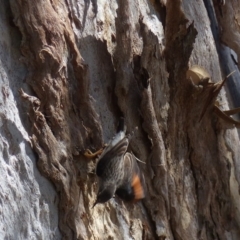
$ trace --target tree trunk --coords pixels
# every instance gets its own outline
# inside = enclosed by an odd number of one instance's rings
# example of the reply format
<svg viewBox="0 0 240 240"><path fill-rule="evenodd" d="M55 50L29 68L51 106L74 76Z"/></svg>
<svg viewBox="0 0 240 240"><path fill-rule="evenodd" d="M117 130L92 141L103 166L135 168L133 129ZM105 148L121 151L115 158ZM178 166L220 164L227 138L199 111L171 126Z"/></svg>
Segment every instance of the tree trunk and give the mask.
<svg viewBox="0 0 240 240"><path fill-rule="evenodd" d="M240 200L239 196L240 166L239 133L230 118L220 118L228 108L239 107L239 71L234 61L235 55L223 42L234 50L239 58L239 1L203 1L131 0L108 1L84 0L74 1L10 0L3 0L0 9L0 60L1 86L0 97L1 128L0 141L1 150L0 239L197 239L240 239ZM137 204L125 203L116 197L105 203L92 208L97 192L97 178L94 173L97 159L87 159L83 154L87 148L95 152L114 136L120 116L124 117L128 132L132 132L137 125L138 130L132 139L128 150L143 162L138 163L145 176L147 188L146 198ZM227 81L228 85L221 89L221 85L199 78L197 83L187 76L188 69L196 64L208 72L213 82L219 82L233 70L238 70Z"/></svg>

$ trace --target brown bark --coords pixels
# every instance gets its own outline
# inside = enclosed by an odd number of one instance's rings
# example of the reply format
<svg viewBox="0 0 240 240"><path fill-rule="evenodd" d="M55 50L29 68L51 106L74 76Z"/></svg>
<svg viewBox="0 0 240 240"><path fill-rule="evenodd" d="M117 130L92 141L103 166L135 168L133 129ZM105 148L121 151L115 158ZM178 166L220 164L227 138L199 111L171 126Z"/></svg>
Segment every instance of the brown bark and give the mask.
<svg viewBox="0 0 240 240"><path fill-rule="evenodd" d="M201 86L193 84L186 76L187 69L196 63L207 69L214 82L221 81L220 64L204 2L174 1L106 1L105 3L96 1L68 1L14 0L11 4L14 20L22 35L21 49L24 61L28 69L27 81L33 92L20 91L27 107L32 126L29 130L34 150L38 157L38 167L42 174L54 184L59 197L59 226L63 239L145 239L240 239L239 225L239 177L240 171L238 162L240 151L235 145L239 140L236 129L218 118L213 111L216 101L227 107L227 100L223 90L219 96L211 97L216 86L211 84ZM116 198L105 204L91 208L96 196L96 178L93 173L96 160L88 160L82 155L86 149L97 150L114 135L118 120L123 114L129 133L137 126L138 130L130 144L130 151L147 164L139 164L145 176L148 190L146 199L134 205L124 203ZM206 112L200 122L201 114L206 105Z"/></svg>

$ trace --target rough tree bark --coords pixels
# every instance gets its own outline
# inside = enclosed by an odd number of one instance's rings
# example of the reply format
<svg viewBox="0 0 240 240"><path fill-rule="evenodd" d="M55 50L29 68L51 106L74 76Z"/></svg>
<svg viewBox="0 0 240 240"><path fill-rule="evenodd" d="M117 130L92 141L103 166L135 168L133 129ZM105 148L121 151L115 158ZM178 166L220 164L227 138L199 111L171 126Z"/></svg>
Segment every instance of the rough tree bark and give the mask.
<svg viewBox="0 0 240 240"><path fill-rule="evenodd" d="M1 128L0 143L1 148L0 239L184 239L240 239L240 202L239 194L240 172L240 159L239 136L235 126L219 118L214 111L215 103L223 110L239 106L238 72L230 77L227 88L214 97L214 92L218 86L211 83L195 85L186 75L188 68L194 65L202 66L210 75L213 82L219 82L236 67L229 49L221 44L221 40L239 55L239 0L215 1L120 0L116 1L97 0L45 0L3 0L0 9L0 60L1 86L0 97ZM90 160L83 156L85 149L96 150L100 148L114 136L120 115L124 116L129 133L137 126L138 130L131 141L129 149L146 164L139 163L147 182L147 198L133 206L113 197L108 203L91 208L96 197L97 183L94 171L96 159ZM206 107L206 111L201 120L201 114Z"/></svg>

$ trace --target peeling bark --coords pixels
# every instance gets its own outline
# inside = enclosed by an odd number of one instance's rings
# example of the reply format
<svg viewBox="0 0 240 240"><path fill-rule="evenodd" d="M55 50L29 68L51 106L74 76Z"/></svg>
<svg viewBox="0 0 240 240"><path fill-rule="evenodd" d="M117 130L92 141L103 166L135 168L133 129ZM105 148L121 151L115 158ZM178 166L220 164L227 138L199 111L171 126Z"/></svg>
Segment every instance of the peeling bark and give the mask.
<svg viewBox="0 0 240 240"><path fill-rule="evenodd" d="M27 110L31 126L28 131L33 149L38 159L38 168L44 177L52 182L58 195L59 228L63 239L238 239L240 222L239 188L240 172L238 160L240 156L238 133L233 123L228 123L217 117L215 103L223 111L229 108L225 90L216 95L217 84L197 84L186 77L189 66L198 65L205 68L214 82L221 82L221 69L219 55L220 44L212 31L208 5L202 1L191 3L187 1L140 1L94 1L43 1L17 0L10 2L15 25L20 31L22 37L21 44L22 60L27 68L26 82L31 89L22 86L20 92L22 104ZM95 150L100 148L114 136L119 116L124 116L129 133L137 126L138 130L131 141L129 150L146 164L138 163L145 176L148 191L146 199L134 205L125 203L116 197L105 204L91 208L96 196L97 189L94 171L96 160L85 159L83 153L86 149ZM219 1L214 1L214 5L222 31L222 39L239 54L236 44L239 31L237 27L238 19L234 0L218 8ZM230 29L235 38L228 39ZM232 19L231 12L235 13L235 20ZM226 17L227 21L223 21L221 14ZM229 24L235 28L228 28Z"/></svg>
<svg viewBox="0 0 240 240"><path fill-rule="evenodd" d="M29 113L29 117L32 122L32 126L31 133L33 146L39 157L38 166L43 175L53 182L59 194L59 226L64 238L69 239L77 238L81 234L83 238L87 238L87 231L83 220L75 215L83 215L78 206L81 194L80 193L82 183L80 183L79 172L74 157L91 146L97 147L101 147L103 143L101 138L102 132L97 113L96 113L92 104L92 99L88 92L89 88L88 83L88 69L82 59L76 44L75 39L67 14L67 10L63 2L54 3L46 2L32 2L18 1L12 3L12 9L16 11L15 22L21 31L23 36L22 44L21 48L24 56L24 60L29 70L27 81L32 88L38 99L38 106L30 106Z"/></svg>

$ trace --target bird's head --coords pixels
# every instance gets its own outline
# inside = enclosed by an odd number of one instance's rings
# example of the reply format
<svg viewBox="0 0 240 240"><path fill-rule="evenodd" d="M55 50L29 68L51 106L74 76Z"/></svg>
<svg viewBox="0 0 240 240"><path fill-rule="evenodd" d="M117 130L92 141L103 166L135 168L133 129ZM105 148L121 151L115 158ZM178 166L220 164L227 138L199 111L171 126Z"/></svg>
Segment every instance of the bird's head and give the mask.
<svg viewBox="0 0 240 240"><path fill-rule="evenodd" d="M107 184L102 183L104 184L101 184L98 191L97 198L93 206L93 208L96 204L100 203L104 203L111 199L113 197L116 190L116 188L115 184L105 183Z"/></svg>

